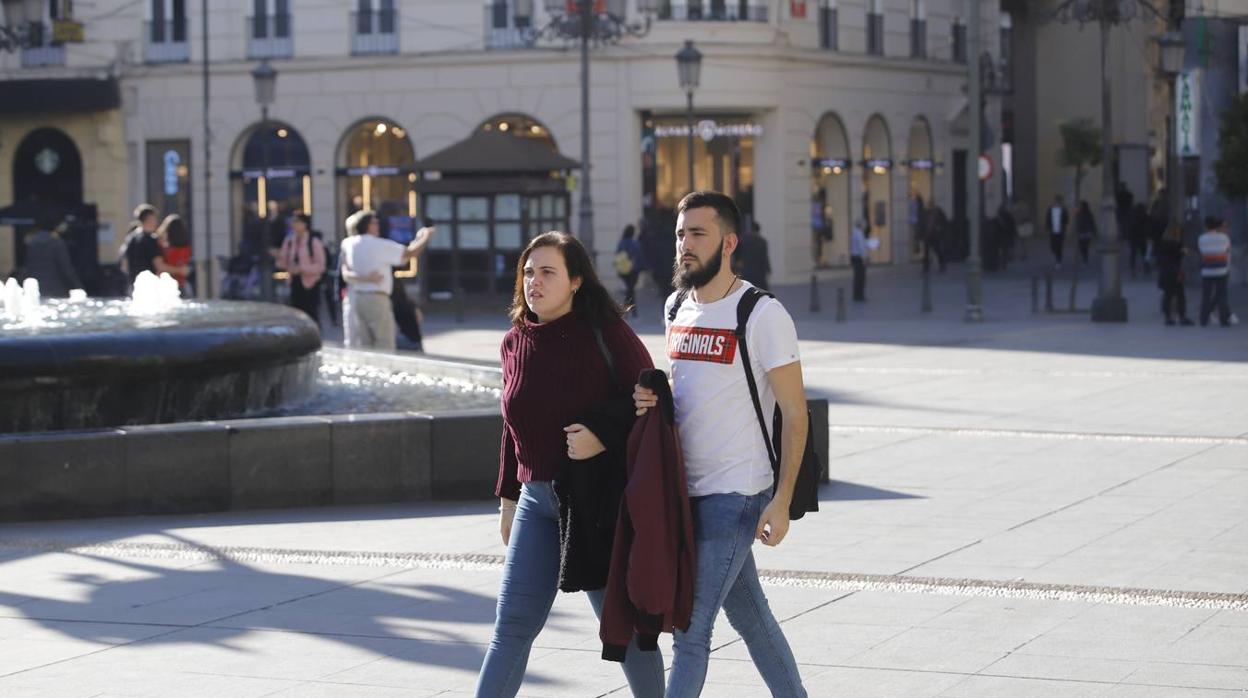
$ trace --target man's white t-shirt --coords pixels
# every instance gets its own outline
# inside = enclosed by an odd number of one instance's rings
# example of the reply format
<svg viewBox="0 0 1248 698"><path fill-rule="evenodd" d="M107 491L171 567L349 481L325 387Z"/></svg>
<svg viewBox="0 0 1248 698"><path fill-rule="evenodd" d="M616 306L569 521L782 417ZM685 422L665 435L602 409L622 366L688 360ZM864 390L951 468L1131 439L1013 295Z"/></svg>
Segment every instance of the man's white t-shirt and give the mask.
<svg viewBox="0 0 1248 698"><path fill-rule="evenodd" d="M737 306L750 283L742 281L742 287L725 298L709 303L696 303L689 293L667 329L667 354L672 375L676 422L682 447L690 496L729 493L754 495L772 486L773 476L768 453L748 389L735 336ZM769 431L776 402L766 372L799 360L797 336L792 318L778 301L764 296L755 307L746 325L746 340L763 411ZM675 292L665 303L665 322L676 297Z"/></svg>
<svg viewBox="0 0 1248 698"><path fill-rule="evenodd" d="M388 295L392 292L393 280L392 267L402 265L405 246L395 241L368 234L361 234L348 237L341 243L340 257L343 264L359 275L366 276L373 272L382 272L382 282L370 282L361 280L350 283L349 288L356 292L379 292Z"/></svg>

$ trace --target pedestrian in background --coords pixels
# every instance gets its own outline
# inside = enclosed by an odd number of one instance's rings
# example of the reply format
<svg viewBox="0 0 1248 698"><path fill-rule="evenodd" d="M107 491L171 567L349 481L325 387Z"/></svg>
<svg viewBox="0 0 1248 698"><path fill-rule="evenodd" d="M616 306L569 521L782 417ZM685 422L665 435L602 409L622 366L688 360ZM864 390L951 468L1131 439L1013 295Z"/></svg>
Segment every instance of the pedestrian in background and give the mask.
<svg viewBox="0 0 1248 698"><path fill-rule="evenodd" d="M622 317L624 312L597 277L587 251L576 238L558 231L534 237L519 258L510 317L512 324L501 345L503 429L497 494L500 499L500 535L507 548L493 634L479 674L475 695L479 698L509 698L519 691L534 640L542 630L558 591L585 591L595 615L601 617L619 498L606 491L588 510L576 506L577 479L624 472L625 445L635 417L629 388L643 369L654 367L648 351ZM664 693L664 669L659 650L639 651L635 637L625 652L623 669L634 697L659 698ZM599 521L570 520L579 511ZM595 533L584 543L585 533L572 534L578 526ZM605 412L622 418L600 418Z"/></svg>
<svg viewBox="0 0 1248 698"><path fill-rule="evenodd" d="M1069 215L1064 205L1062 195L1056 194L1053 203L1049 208L1046 215L1046 225L1050 235L1050 246L1054 261L1054 269L1060 270L1063 258L1066 231L1069 223Z"/></svg>
<svg viewBox="0 0 1248 698"><path fill-rule="evenodd" d="M860 302L865 300L866 266L869 253L868 242L869 229L864 220L860 219L854 223L850 239L850 256L853 273L853 285L852 300Z"/></svg>
<svg viewBox="0 0 1248 698"><path fill-rule="evenodd" d="M176 214L169 214L161 223L156 232L157 238L161 245L163 261L169 266L168 272L177 282L182 296L188 298L191 294L189 280L192 251L190 233L184 220Z"/></svg>
<svg viewBox="0 0 1248 698"><path fill-rule="evenodd" d="M320 313L321 287L327 266L327 256L323 241L311 231L311 216L303 211L292 214L290 224L291 232L283 241L276 260L277 268L289 273L290 293L290 305L303 311L320 327Z"/></svg>
<svg viewBox="0 0 1248 698"><path fill-rule="evenodd" d="M1176 315L1181 326L1189 326L1195 324L1187 317L1187 309L1183 263L1187 251L1181 241L1182 234L1180 226L1172 226L1158 244L1155 252L1158 271L1158 285L1162 292L1161 309L1167 325L1176 325ZM1134 208L1143 209L1143 205L1139 204Z"/></svg>
<svg viewBox="0 0 1248 698"><path fill-rule="evenodd" d="M49 298L64 298L68 296L71 289L82 288L82 284L72 264L68 249L58 231L50 229L50 219L42 219L35 232L27 234L25 238L26 249L22 275L26 278L34 278L38 283L41 296Z"/></svg>
<svg viewBox="0 0 1248 698"><path fill-rule="evenodd" d="M757 222L750 222L749 232L741 236L738 249L733 257L733 270L742 278L761 289L769 288L770 263L768 245L766 240L761 234L761 228Z"/></svg>
<svg viewBox="0 0 1248 698"><path fill-rule="evenodd" d="M1080 259L1086 267L1089 263L1090 244L1097 234L1097 225L1088 202L1084 200L1078 204L1075 222Z"/></svg>
<svg viewBox="0 0 1248 698"><path fill-rule="evenodd" d="M1210 216L1205 219L1205 232L1197 238L1201 259L1202 293L1200 312L1200 325L1206 327L1213 311L1217 311L1220 324L1225 327L1232 325L1232 317L1229 304L1228 291L1228 278L1230 265L1231 245L1226 223L1222 218Z"/></svg>
<svg viewBox="0 0 1248 698"><path fill-rule="evenodd" d="M636 305L636 287L641 271L645 267L641 244L636 238L636 230L633 224L627 224L624 229L620 240L617 245L613 263L617 274L624 284L625 289L624 300L625 309L630 311L635 318L637 314Z"/></svg>
<svg viewBox="0 0 1248 698"><path fill-rule="evenodd" d="M1130 258L1129 262L1132 276L1135 275L1137 260L1141 262L1146 274L1150 268L1150 262L1148 256L1149 229L1151 224L1146 205L1142 201L1133 205L1126 219L1125 235L1128 241L1130 250Z"/></svg>
<svg viewBox="0 0 1248 698"><path fill-rule="evenodd" d="M422 228L407 247L397 242L380 237L380 220L373 210L361 210L347 219L346 226L349 237L342 242L339 255L342 277L349 285L343 305L344 345L353 348L371 348L392 351L396 348L395 323L390 298L393 285L392 267L401 265L417 255L427 244L433 233L432 228Z"/></svg>

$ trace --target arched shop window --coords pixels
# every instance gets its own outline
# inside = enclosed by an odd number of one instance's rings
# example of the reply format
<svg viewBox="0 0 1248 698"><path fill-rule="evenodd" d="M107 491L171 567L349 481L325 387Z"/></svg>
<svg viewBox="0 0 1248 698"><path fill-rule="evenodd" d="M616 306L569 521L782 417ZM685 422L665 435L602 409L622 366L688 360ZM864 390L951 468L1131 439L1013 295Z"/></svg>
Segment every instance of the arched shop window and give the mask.
<svg viewBox="0 0 1248 698"><path fill-rule="evenodd" d="M893 223L891 216L891 178L893 163L889 131L886 121L878 114L871 117L866 126L863 139L862 182L862 206L863 216L867 221L873 237L879 240L879 248L870 253L873 262L892 262Z"/></svg>
<svg viewBox="0 0 1248 698"><path fill-rule="evenodd" d="M258 252L252 248L262 240L270 247L279 246L286 233L290 213L312 210L311 166L308 148L300 134L290 125L278 122L270 122L254 128L243 138L236 150L231 173L233 201L232 239L236 251L254 254Z"/></svg>
<svg viewBox="0 0 1248 698"><path fill-rule="evenodd" d="M507 113L494 116L482 123L479 130L496 131L509 134L517 137L531 139L545 144L558 153L558 147L548 128L534 119L523 114L513 113Z"/></svg>
<svg viewBox="0 0 1248 698"><path fill-rule="evenodd" d="M851 199L851 181L853 162L847 135L839 117L830 113L822 116L811 143L811 211L812 255L816 266L848 265L848 243L852 220Z"/></svg>
<svg viewBox="0 0 1248 698"><path fill-rule="evenodd" d="M344 236L340 221L361 208L375 209L381 216L382 235L403 243L409 242L414 236L418 214L418 201L415 184L417 176L414 170L415 154L407 130L392 121L378 117L360 122L348 129L341 142L336 172L339 201L336 237Z"/></svg>
<svg viewBox="0 0 1248 698"><path fill-rule="evenodd" d="M928 212L933 208L934 185L933 181L936 164L934 157L931 130L926 118L920 116L915 118L910 128L907 150L908 196L907 209L909 219L906 224L911 228L910 244L912 257L917 258L921 257L921 232L926 224Z"/></svg>

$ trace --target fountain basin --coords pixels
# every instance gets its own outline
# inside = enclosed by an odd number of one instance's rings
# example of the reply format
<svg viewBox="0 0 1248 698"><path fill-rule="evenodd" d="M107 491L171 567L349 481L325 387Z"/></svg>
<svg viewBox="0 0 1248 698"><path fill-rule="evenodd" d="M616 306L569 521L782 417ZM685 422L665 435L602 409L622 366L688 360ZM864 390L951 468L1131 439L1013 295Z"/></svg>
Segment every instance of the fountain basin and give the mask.
<svg viewBox="0 0 1248 698"><path fill-rule="evenodd" d="M299 310L272 304L222 301L188 302L152 313L135 312L128 301L44 302L44 312L31 320L0 326L0 433L82 429L228 418L278 406L305 396L316 382L321 337L314 323Z"/></svg>

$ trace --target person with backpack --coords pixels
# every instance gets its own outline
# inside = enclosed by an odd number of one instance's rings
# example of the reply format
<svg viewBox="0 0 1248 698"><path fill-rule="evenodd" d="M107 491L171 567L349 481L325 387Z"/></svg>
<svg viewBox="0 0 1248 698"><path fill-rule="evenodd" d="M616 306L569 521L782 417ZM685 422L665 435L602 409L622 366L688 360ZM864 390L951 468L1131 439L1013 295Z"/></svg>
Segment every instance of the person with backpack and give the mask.
<svg viewBox="0 0 1248 698"><path fill-rule="evenodd" d="M503 427L497 495L500 499L500 535L507 548L493 634L478 677L475 695L479 698L504 698L517 695L534 640L543 628L558 591L585 591L595 614L601 616L622 482L611 474L623 474L624 447L635 418L629 387L652 363L647 349L623 318L624 312L599 280L585 247L567 232L549 232L532 239L518 260L509 330L501 343ZM658 650L640 651L631 640L622 667L634 697L659 698L664 692L663 661ZM575 493L590 487L601 493L589 507L578 507Z"/></svg>
<svg viewBox="0 0 1248 698"><path fill-rule="evenodd" d="M636 238L636 228L631 224L627 224L624 229L620 240L617 246L613 263L616 272L625 285L624 307L635 317L637 313L635 291L637 283L644 265L641 245Z"/></svg>
<svg viewBox="0 0 1248 698"><path fill-rule="evenodd" d="M674 657L666 696L680 698L700 695L706 679L712 630L721 607L743 640L773 697L807 696L792 651L763 594L751 549L755 539L771 547L784 541L796 502L808 512L807 490L797 490L806 455L808 417L795 325L780 302L733 274L727 262L739 244L740 212L731 198L719 192L699 191L688 194L678 205L675 292L666 303L667 354L670 361L675 412L692 511L696 543L696 569L693 606L689 629L675 633ZM657 405L657 392L636 384L633 401L640 415ZM768 433L764 414L779 414L782 424ZM778 460L773 460L775 445L780 445Z"/></svg>
<svg viewBox="0 0 1248 698"><path fill-rule="evenodd" d="M276 261L277 268L289 273L290 291L290 305L303 311L320 327L320 305L322 281L327 268L327 257L323 241L311 231L311 216L305 212L297 212L291 215L290 224L292 232L282 242Z"/></svg>

